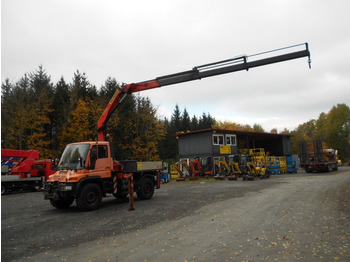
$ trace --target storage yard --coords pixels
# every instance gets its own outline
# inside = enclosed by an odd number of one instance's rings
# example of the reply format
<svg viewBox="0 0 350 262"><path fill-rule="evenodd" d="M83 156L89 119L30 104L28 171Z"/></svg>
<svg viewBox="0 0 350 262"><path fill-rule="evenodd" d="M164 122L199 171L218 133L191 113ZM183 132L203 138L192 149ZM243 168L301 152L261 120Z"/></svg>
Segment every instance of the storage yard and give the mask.
<svg viewBox="0 0 350 262"><path fill-rule="evenodd" d="M299 155L292 154L290 134L283 134L212 128L177 133L179 154L163 162L158 155L142 156L138 159L116 156L114 144L107 132L108 121L123 100L130 94L161 87L244 70L305 57L311 62L308 43L248 56L244 55L195 67L190 70L163 76L143 82L124 84L117 89L97 122L97 141L76 142L67 144L59 159L39 160L39 151L2 149L2 261L274 261L333 261L349 261L349 224L350 170L348 166L342 168L336 149L329 148L323 140L300 141ZM305 49L277 55L279 51L289 51L296 47Z"/></svg>
<svg viewBox="0 0 350 262"><path fill-rule="evenodd" d="M255 181L236 181L205 179L187 182L171 182L162 186L150 201L135 200L136 211L127 211L128 203L122 202L109 195L102 203L101 208L92 212L82 212L74 205L64 210L56 209L43 199L43 192L11 193L2 196L1 226L2 230L2 261L299 261L350 261L350 166L341 166L337 172L321 173L307 173L299 169L297 174L271 175L270 179Z"/></svg>

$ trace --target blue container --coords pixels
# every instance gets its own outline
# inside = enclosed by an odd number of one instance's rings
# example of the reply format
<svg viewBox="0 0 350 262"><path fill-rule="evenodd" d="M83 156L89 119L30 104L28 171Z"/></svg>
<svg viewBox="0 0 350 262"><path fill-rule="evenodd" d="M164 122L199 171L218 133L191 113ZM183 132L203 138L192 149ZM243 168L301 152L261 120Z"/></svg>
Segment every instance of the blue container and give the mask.
<svg viewBox="0 0 350 262"><path fill-rule="evenodd" d="M296 160L293 159L293 156L286 156L287 168L287 173L297 173L297 169Z"/></svg>
<svg viewBox="0 0 350 262"><path fill-rule="evenodd" d="M160 177L161 182L162 184L170 182L169 181L169 174L167 173L162 173Z"/></svg>

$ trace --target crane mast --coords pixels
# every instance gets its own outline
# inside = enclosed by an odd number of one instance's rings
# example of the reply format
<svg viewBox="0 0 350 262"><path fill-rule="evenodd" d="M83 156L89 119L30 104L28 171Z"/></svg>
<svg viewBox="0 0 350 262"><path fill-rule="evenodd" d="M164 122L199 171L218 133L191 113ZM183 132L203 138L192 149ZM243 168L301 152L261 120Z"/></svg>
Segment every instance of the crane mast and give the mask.
<svg viewBox="0 0 350 262"><path fill-rule="evenodd" d="M244 55L221 61L216 62L194 67L192 70L185 71L173 74L158 77L152 80L137 83L125 84L121 88L117 89L101 116L98 122L97 132L99 141L106 141L107 129L107 124L111 116L118 106L127 95L133 93L147 90L169 85L196 80L204 78L238 71L247 70L247 71L252 68L305 57L309 57L309 68L311 63L310 56L310 52L308 47L308 43L303 43L303 44L287 47L265 52L248 56L249 55ZM258 59L254 59L257 57L287 50L294 48L298 48L302 45L305 49L266 57Z"/></svg>

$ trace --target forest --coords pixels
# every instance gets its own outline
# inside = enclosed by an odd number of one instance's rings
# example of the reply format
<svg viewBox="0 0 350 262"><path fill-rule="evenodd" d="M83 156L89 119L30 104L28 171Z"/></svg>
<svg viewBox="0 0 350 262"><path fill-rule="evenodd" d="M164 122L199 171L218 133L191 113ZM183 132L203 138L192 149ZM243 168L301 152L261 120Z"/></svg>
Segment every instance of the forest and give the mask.
<svg viewBox="0 0 350 262"><path fill-rule="evenodd" d="M109 77L100 88L90 83L85 73L76 71L71 82L67 83L62 76L56 84L52 83L51 78L40 65L37 70L26 74L15 83L11 83L8 78L2 83L1 96L1 148L26 150L31 149L39 150L41 158L59 158L66 144L81 141L93 141L97 139L97 123L104 109L117 88L121 86L116 79ZM157 116L157 110L152 104L149 98L138 95L130 95L123 102L112 116L108 124L108 132L110 136L110 140L115 146L115 153L119 159L136 159L140 161L165 160L176 161L178 154L177 140L175 135L177 132L198 130L208 128L213 128L265 132L261 125L257 123L252 126L231 122L216 121L208 112L199 116L193 115L191 118L185 107L182 111L177 104L170 119L165 118L161 119ZM332 107L328 113L322 112L317 119L313 119L299 125L296 129L291 131L284 129L281 133L292 135L291 140L293 153L298 153L298 141L303 140L323 139L332 148L338 149L340 156L343 160L350 160L350 107L345 104L337 104ZM277 129L273 129L267 132L277 133Z"/></svg>

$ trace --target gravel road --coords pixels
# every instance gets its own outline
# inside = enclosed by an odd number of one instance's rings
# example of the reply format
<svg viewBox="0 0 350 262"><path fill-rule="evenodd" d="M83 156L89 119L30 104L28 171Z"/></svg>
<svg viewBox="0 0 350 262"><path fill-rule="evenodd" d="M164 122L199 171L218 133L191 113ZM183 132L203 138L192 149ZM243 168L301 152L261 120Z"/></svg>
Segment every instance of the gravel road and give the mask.
<svg viewBox="0 0 350 262"><path fill-rule="evenodd" d="M66 210L58 210L52 207L40 192L2 195L1 200L1 261L8 261L242 261L350 261L350 167L340 167L338 172L306 174L302 171L295 175L273 176L269 179L256 181L227 181L205 180L193 182L174 182L162 186L150 201L135 201L136 211L127 211L128 203L122 203L110 196L103 200L101 209L91 212L81 212L74 205Z"/></svg>

